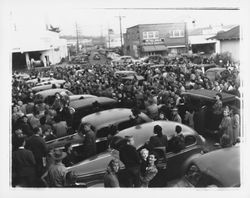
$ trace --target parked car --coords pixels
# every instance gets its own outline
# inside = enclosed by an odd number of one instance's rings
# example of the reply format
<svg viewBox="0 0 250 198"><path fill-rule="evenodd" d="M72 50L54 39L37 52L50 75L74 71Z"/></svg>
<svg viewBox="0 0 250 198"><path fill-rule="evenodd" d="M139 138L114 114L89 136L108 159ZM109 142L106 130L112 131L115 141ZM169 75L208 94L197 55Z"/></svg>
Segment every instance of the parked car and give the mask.
<svg viewBox="0 0 250 198"><path fill-rule="evenodd" d="M185 140L185 148L177 153L163 149L158 149L153 150L158 153L158 159L157 166L159 172L150 184L151 187L162 187L166 185L167 180L180 177L183 171L188 163L195 155L200 155L201 151L202 152L205 139L201 136L195 131L189 127L185 125L178 123L170 121L156 121L134 126L121 131L113 137L110 146L115 149L108 150L104 152L92 157L85 160L68 168L69 171L75 171L77 177L77 181L82 183L86 183L86 186L98 185L103 183L103 177L106 171L106 168L111 159L115 158L119 158L118 152L121 144L124 140L125 136L130 135L134 137L135 142L135 146L138 151L145 147L145 143L153 136L153 129L155 125L159 125L163 128L163 133L167 136L169 140L173 137L175 133L175 129L176 125L180 125L182 129ZM124 168L123 164L120 165ZM122 185L122 179L121 182Z"/></svg>
<svg viewBox="0 0 250 198"><path fill-rule="evenodd" d="M229 77L230 73L226 68L221 68L217 67L215 68L211 68L207 70L206 69L205 75L209 80L214 81L218 79L227 79L225 78Z"/></svg>
<svg viewBox="0 0 250 198"><path fill-rule="evenodd" d="M172 183L170 187L240 187L241 183L240 170L240 146L234 146L232 147L215 150L200 156L196 158L192 159L184 175L181 179L176 181L177 182Z"/></svg>
<svg viewBox="0 0 250 198"><path fill-rule="evenodd" d="M197 69L200 69L201 70L203 74L208 70L210 69L210 71L215 69L216 71L218 67L219 68L216 64L196 64L193 66Z"/></svg>
<svg viewBox="0 0 250 198"><path fill-rule="evenodd" d="M61 85L65 83L67 81L63 80L48 80L50 81L46 81L38 83L35 85L38 86L49 85L56 84Z"/></svg>
<svg viewBox="0 0 250 198"><path fill-rule="evenodd" d="M113 133L118 132L122 130L136 125L136 123L132 118L131 120L132 113L131 109L123 108L116 108L112 109L106 110L91 114L86 116L81 119L81 123L90 123L91 127L95 132L96 136L97 152L99 153L105 151L108 147L108 139L107 137ZM57 148L62 148L68 143L72 143L72 147L78 147L77 150L81 152L81 148L84 138L76 133L72 137L72 135L61 138L47 142L48 149ZM139 116L140 120L140 124L153 121L145 114L140 112ZM116 130L118 131L113 131Z"/></svg>
<svg viewBox="0 0 250 198"><path fill-rule="evenodd" d="M88 94L78 94L76 95L71 95L69 96L70 100L70 102L77 101L75 100L80 100L88 98L95 98L99 97L94 95Z"/></svg>
<svg viewBox="0 0 250 198"><path fill-rule="evenodd" d="M46 90L51 89L57 88L61 88L61 85L63 85L65 81L62 83L62 81L57 81L52 84L48 84L36 86L31 88L32 92L36 92L35 93Z"/></svg>
<svg viewBox="0 0 250 198"><path fill-rule="evenodd" d="M125 80L133 80L135 78L140 81L140 80L144 80L144 77L139 75L136 75L138 74L134 71L124 70L122 71L117 71L114 73L114 77L117 78L121 78Z"/></svg>
<svg viewBox="0 0 250 198"><path fill-rule="evenodd" d="M104 97L91 97L89 98L72 101L70 102L69 106L74 109L73 120L73 128L76 129L77 129L80 123L82 118L87 115L100 111L115 108L118 104L119 103L115 100L110 98Z"/></svg>
<svg viewBox="0 0 250 198"><path fill-rule="evenodd" d="M34 100L37 100L38 99L43 101L49 104L51 104L52 101L54 101L55 94L58 93L66 93L69 97L73 96L73 93L66 89L56 88L55 89L51 89L40 91L35 94L35 96Z"/></svg>
<svg viewBox="0 0 250 198"><path fill-rule="evenodd" d="M185 100L185 104L189 107L194 109L195 110L194 123L195 130L202 134L211 133L215 132L211 130L212 106L215 102L216 101L215 97L218 92L211 90L202 89L198 89L196 90L188 90L182 94ZM240 99L234 95L222 92L220 92L222 96L222 102L224 106L230 106L228 107L238 110L240 113Z"/></svg>
<svg viewBox="0 0 250 198"><path fill-rule="evenodd" d="M50 77L41 77L43 78L39 78L40 79L38 83L38 78L27 80L26 83L28 84L35 85L40 82L40 83L44 82L53 81L57 79Z"/></svg>

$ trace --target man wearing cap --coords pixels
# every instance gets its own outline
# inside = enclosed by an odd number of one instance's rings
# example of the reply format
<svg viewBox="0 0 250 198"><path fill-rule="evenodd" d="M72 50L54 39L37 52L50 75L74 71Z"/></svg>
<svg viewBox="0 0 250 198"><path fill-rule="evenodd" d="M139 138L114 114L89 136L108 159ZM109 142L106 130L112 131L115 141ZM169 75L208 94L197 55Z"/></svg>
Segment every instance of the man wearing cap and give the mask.
<svg viewBox="0 0 250 198"><path fill-rule="evenodd" d="M182 123L182 121L181 117L178 112L178 108L176 107L175 106L172 110L172 120L171 118L172 121Z"/></svg>
<svg viewBox="0 0 250 198"><path fill-rule="evenodd" d="M126 142L126 144L125 145L121 147L119 154L120 156L120 160L124 163L125 167L126 175L126 182L125 186L128 187L139 187L140 185L140 176L139 178L140 170L140 159L139 155L136 150L136 148L132 145L134 145L134 141L133 136L125 136Z"/></svg>
<svg viewBox="0 0 250 198"><path fill-rule="evenodd" d="M49 187L63 187L64 185L65 178L67 171L66 167L65 166L62 162L62 161L66 156L67 154L58 149L59 150L54 150L54 152L52 152L51 156L54 161L54 164L53 164L49 167L47 175L47 179Z"/></svg>

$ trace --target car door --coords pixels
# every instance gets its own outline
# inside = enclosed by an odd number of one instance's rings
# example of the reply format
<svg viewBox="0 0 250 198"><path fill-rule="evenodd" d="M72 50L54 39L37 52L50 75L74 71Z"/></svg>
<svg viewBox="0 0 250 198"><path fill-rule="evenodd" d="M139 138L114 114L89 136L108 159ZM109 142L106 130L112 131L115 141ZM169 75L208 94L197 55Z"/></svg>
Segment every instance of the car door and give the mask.
<svg viewBox="0 0 250 198"><path fill-rule="evenodd" d="M185 162L188 158L193 155L201 152L202 150L202 146L198 144L197 137L194 135L189 135L185 136L185 148L180 151L176 153L169 151L171 152L166 153L167 165L167 174L168 180L170 180L181 176L182 174L182 169Z"/></svg>
<svg viewBox="0 0 250 198"><path fill-rule="evenodd" d="M151 188L152 187L165 187L167 184L167 182L173 179L180 177L182 174L183 165L188 158L193 155L201 152L202 148L201 146L197 144L197 141L196 136L192 135L187 135L189 136L185 136L185 149L184 149L177 153L171 152L173 151L167 152L165 152L164 149L161 151L154 150L158 155L158 161L157 163L158 173L155 177L150 183Z"/></svg>

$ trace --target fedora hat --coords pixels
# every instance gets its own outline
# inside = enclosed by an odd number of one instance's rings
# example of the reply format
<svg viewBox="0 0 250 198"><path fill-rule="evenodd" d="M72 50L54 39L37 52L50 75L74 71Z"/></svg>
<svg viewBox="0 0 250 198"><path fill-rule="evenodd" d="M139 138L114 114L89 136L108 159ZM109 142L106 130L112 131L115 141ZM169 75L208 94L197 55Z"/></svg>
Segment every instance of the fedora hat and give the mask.
<svg viewBox="0 0 250 198"><path fill-rule="evenodd" d="M52 151L51 157L55 160L61 160L67 156L67 154L66 153L61 151L62 150L57 149L56 150L55 149L53 153Z"/></svg>

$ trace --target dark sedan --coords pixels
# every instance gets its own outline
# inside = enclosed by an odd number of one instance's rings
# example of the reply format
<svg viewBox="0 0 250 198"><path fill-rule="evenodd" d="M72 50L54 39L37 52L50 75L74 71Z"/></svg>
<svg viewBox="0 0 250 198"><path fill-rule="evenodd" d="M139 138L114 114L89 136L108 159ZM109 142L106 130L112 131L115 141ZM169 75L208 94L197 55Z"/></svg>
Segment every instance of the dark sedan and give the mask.
<svg viewBox="0 0 250 198"><path fill-rule="evenodd" d="M89 123L94 130L96 134L96 138L97 150L98 153L102 152L108 148L107 141L107 137L113 133L117 133L122 130L128 128L137 124L141 124L152 121L146 114L142 113L139 114L139 121L135 121L132 117L132 113L131 109L123 108L116 108L114 109L106 110L91 114L84 117L81 120L82 123ZM67 143L71 143L75 150L82 151L82 145L84 137L76 133L75 134L60 138L47 142L48 149L57 148L63 148Z"/></svg>
<svg viewBox="0 0 250 198"><path fill-rule="evenodd" d="M181 176L186 167L188 163L195 155L199 155L203 149L204 142L204 138L199 135L194 130L187 126L175 122L165 121L157 121L153 122L147 123L126 129L120 132L115 137L114 135L113 140L111 143L112 147L119 149L119 145L125 136L130 135L134 137L135 142L135 146L138 151L145 146L145 144L153 134L153 129L155 125L160 125L163 129L163 133L170 139L174 136L176 124L182 126L183 133L185 140L185 148L177 153L170 151L160 150L156 149L155 152L157 152L159 157L157 165L159 170L159 172L155 178L150 185L152 187L162 187L166 185L167 180ZM105 173L107 166L111 159L115 158L119 158L119 153L116 149L112 149L99 154L81 162L73 166L68 168L69 172L71 170L76 172L78 182L84 182L87 186L91 186L103 183L103 177ZM161 177L165 175L168 177Z"/></svg>
<svg viewBox="0 0 250 198"><path fill-rule="evenodd" d="M70 102L69 106L73 108L75 112L74 111L73 118L73 128L76 129L77 129L80 123L81 119L85 116L90 114L93 113L104 110L111 109L116 107L118 103L117 101L111 98L105 97L91 97L89 98L81 99Z"/></svg>

